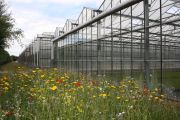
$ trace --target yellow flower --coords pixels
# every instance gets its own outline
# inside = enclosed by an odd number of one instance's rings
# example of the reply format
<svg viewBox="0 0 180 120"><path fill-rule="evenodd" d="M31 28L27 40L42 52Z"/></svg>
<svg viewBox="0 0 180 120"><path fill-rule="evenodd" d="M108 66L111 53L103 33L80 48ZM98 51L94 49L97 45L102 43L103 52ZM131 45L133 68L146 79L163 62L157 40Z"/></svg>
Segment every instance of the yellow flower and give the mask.
<svg viewBox="0 0 180 120"><path fill-rule="evenodd" d="M164 100L163 99L159 99L159 102L163 102Z"/></svg>
<svg viewBox="0 0 180 120"><path fill-rule="evenodd" d="M36 91L35 88L31 88L30 90L31 92L35 92Z"/></svg>
<svg viewBox="0 0 180 120"><path fill-rule="evenodd" d="M45 84L46 83L47 85L50 81L51 80L46 80Z"/></svg>
<svg viewBox="0 0 180 120"><path fill-rule="evenodd" d="M4 78L4 80L7 80L8 79L5 75Z"/></svg>
<svg viewBox="0 0 180 120"><path fill-rule="evenodd" d="M123 87L127 87L124 83L122 86Z"/></svg>
<svg viewBox="0 0 180 120"><path fill-rule="evenodd" d="M124 90L119 91L122 93L123 93L126 91Z"/></svg>
<svg viewBox="0 0 180 120"><path fill-rule="evenodd" d="M128 83L133 83L133 81L131 80L129 80Z"/></svg>
<svg viewBox="0 0 180 120"><path fill-rule="evenodd" d="M59 69L55 68L54 67L54 71L57 71Z"/></svg>
<svg viewBox="0 0 180 120"><path fill-rule="evenodd" d="M96 98L95 94L94 96L93 94L93 98Z"/></svg>
<svg viewBox="0 0 180 120"><path fill-rule="evenodd" d="M45 77L45 76L44 74L39 77L43 78Z"/></svg>
<svg viewBox="0 0 180 120"><path fill-rule="evenodd" d="M7 87L3 88L7 91L10 89Z"/></svg>
<svg viewBox="0 0 180 120"><path fill-rule="evenodd" d="M119 97L115 97L119 100L121 98Z"/></svg>
<svg viewBox="0 0 180 120"><path fill-rule="evenodd" d="M7 86L9 86L9 83L7 82L3 83Z"/></svg>
<svg viewBox="0 0 180 120"><path fill-rule="evenodd" d="M64 96L64 94L60 94L60 96Z"/></svg>
<svg viewBox="0 0 180 120"><path fill-rule="evenodd" d="M135 89L139 89L139 87L137 86L135 86Z"/></svg>
<svg viewBox="0 0 180 120"><path fill-rule="evenodd" d="M162 95L160 96L163 98L166 96Z"/></svg>
<svg viewBox="0 0 180 120"><path fill-rule="evenodd" d="M153 98L153 96L151 95L148 97Z"/></svg>
<svg viewBox="0 0 180 120"><path fill-rule="evenodd" d="M77 109L79 112L83 112L83 110L78 106L77 105Z"/></svg>
<svg viewBox="0 0 180 120"><path fill-rule="evenodd" d="M41 98L44 100L47 98L43 97Z"/></svg>
<svg viewBox="0 0 180 120"><path fill-rule="evenodd" d="M117 88L115 86L111 85L111 88L113 89Z"/></svg>
<svg viewBox="0 0 180 120"><path fill-rule="evenodd" d="M54 87L51 87L52 92L53 91L57 90L57 86L52 86Z"/></svg>
<svg viewBox="0 0 180 120"><path fill-rule="evenodd" d="M155 100L158 100L160 98L158 97L154 97Z"/></svg>
<svg viewBox="0 0 180 120"><path fill-rule="evenodd" d="M103 94L99 94L100 97L106 97L108 95L104 93Z"/></svg>
<svg viewBox="0 0 180 120"><path fill-rule="evenodd" d="M158 92L158 88L155 88L155 91Z"/></svg>

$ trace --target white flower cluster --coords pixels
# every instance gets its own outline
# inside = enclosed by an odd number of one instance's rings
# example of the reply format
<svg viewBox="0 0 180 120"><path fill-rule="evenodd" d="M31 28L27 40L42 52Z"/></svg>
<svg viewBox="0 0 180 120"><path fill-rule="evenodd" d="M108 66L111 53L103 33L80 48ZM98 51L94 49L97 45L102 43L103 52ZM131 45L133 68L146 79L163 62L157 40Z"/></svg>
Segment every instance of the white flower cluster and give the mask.
<svg viewBox="0 0 180 120"><path fill-rule="evenodd" d="M123 120L123 115L124 117L125 112L120 112L122 113L118 113L117 116L117 120Z"/></svg>

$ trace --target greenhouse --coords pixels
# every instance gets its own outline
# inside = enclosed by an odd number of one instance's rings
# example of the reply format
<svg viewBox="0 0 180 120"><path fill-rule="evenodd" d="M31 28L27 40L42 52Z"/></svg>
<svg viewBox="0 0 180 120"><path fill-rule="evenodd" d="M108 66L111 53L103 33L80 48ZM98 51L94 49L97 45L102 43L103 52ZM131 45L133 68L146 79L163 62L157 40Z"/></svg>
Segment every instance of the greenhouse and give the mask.
<svg viewBox="0 0 180 120"><path fill-rule="evenodd" d="M51 67L52 55L53 50L52 47L52 39L54 38L54 34L50 33L45 33L41 34L38 34L37 37L35 37L32 43L23 51L19 57L20 57L19 62L21 62L21 63L31 67L37 67L46 68Z"/></svg>
<svg viewBox="0 0 180 120"><path fill-rule="evenodd" d="M116 80L117 79L123 79L128 76L132 78L141 80L147 83L155 82L162 86L163 85L171 85L176 87L176 83L180 77L180 35L179 36L180 28L180 2L177 0L104 0L100 7L96 9L84 7L77 20L68 19L62 29L56 29L55 35L48 39L48 47L44 49L34 49L38 40L35 40L21 55L20 60L25 61L29 64L40 67L47 66L62 68L66 71L75 72L93 76L106 76ZM33 58L30 54L33 53ZM43 58L40 57L42 54ZM33 52L31 52L32 48Z"/></svg>

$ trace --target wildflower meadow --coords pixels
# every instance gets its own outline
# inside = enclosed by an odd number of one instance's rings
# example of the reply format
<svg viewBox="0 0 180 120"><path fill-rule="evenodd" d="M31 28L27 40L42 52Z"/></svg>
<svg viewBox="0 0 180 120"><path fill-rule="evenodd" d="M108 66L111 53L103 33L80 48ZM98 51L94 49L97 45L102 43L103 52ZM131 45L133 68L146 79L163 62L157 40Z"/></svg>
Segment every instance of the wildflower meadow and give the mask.
<svg viewBox="0 0 180 120"><path fill-rule="evenodd" d="M161 94L158 88L151 90L144 88L133 79L127 78L116 83L110 80L97 79L97 80L81 75L71 73L67 73L55 68L51 69L43 70L38 68L31 70L24 70L23 67L18 67L16 71L1 75L0 82L0 120L179 120L179 112L175 102L167 100L165 94Z"/></svg>

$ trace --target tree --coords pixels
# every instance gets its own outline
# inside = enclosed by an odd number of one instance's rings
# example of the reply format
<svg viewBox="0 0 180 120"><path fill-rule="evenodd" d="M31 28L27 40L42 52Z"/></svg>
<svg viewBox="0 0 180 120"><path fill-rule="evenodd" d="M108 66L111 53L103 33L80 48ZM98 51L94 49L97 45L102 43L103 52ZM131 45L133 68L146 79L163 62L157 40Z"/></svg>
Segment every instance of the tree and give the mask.
<svg viewBox="0 0 180 120"><path fill-rule="evenodd" d="M14 20L11 16L11 13L8 12L7 6L5 2L3 1L5 0L0 0L0 50L5 50L3 49L9 46L9 41L15 40L19 40L19 39L22 35L22 30L20 29L15 28L15 24Z"/></svg>
<svg viewBox="0 0 180 120"><path fill-rule="evenodd" d="M13 55L10 56L12 61L14 61L18 60L18 57Z"/></svg>
<svg viewBox="0 0 180 120"><path fill-rule="evenodd" d="M0 66L7 63L11 62L12 60L8 52L4 50L1 50L0 53Z"/></svg>

